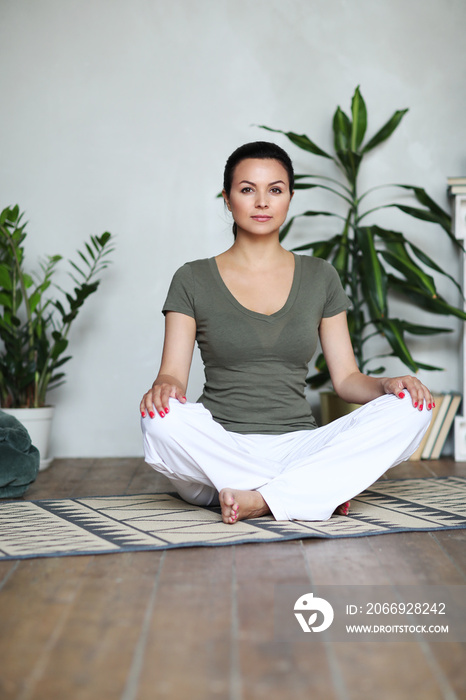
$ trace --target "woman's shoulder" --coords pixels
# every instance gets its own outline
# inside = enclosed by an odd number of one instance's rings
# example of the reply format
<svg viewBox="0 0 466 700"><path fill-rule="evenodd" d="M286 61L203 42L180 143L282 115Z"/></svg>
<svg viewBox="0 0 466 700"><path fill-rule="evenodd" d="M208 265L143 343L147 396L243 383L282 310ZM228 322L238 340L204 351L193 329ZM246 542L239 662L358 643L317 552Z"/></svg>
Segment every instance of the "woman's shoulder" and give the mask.
<svg viewBox="0 0 466 700"><path fill-rule="evenodd" d="M193 277L204 273L206 269L210 267L210 258L204 258L202 259L198 259L186 262L177 269L174 274L175 277L184 277L188 276Z"/></svg>
<svg viewBox="0 0 466 700"><path fill-rule="evenodd" d="M305 272L310 273L315 273L319 272L322 274L331 276L338 273L333 265L327 261L321 258L310 255L298 255L295 253L296 258L298 258L302 267Z"/></svg>

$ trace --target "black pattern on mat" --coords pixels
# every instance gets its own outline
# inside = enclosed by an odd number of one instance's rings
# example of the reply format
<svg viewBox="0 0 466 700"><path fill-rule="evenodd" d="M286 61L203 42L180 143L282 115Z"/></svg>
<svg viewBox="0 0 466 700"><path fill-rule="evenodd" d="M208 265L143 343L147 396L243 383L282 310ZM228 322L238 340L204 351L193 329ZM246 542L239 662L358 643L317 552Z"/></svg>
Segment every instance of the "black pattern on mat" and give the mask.
<svg viewBox="0 0 466 700"><path fill-rule="evenodd" d="M300 521L280 522L270 517L241 521L232 526L223 524L218 509L202 508L188 504L172 493L5 502L0 504L0 559L9 559L163 549L190 546L215 546L253 542L264 542L314 537L325 538L355 537L415 530L457 529L466 527L466 477L449 477L380 481L353 499L349 516L333 516L329 521L307 522Z"/></svg>

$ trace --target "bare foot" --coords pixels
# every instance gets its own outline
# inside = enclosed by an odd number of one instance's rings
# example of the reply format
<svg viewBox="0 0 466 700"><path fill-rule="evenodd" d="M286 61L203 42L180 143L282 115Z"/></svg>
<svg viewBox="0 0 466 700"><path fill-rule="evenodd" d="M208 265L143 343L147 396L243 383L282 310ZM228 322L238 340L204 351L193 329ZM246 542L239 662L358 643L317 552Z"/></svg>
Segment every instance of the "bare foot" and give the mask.
<svg viewBox="0 0 466 700"><path fill-rule="evenodd" d="M270 512L268 507L261 494L257 491L249 491L235 490L228 488L224 488L219 493L219 497L222 513L222 519L225 524L233 524L239 520L250 518L257 518Z"/></svg>
<svg viewBox="0 0 466 700"><path fill-rule="evenodd" d="M348 514L350 510L350 501L348 501L343 504L337 507L334 513L340 515L348 515Z"/></svg>

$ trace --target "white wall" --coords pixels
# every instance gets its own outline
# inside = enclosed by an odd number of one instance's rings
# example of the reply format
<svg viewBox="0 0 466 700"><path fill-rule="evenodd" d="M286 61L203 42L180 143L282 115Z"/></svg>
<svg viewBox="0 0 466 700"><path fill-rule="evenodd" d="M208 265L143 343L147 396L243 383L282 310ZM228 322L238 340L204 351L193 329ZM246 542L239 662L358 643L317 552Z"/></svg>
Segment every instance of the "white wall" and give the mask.
<svg viewBox="0 0 466 700"><path fill-rule="evenodd" d="M0 0L0 208L18 202L30 221L28 256L31 267L41 253L72 255L86 236L109 230L116 236L117 252L97 294L90 299L72 331L67 384L48 397L57 406L53 450L54 456L116 456L141 454L138 401L158 370L164 321L160 309L173 271L186 260L214 255L230 245L229 222L216 195L221 187L223 165L230 152L243 142L269 137L252 124L263 124L306 133L325 148L331 148L330 120L337 103L347 110L355 86L359 84L368 105L372 133L398 108L411 107L395 136L373 156L363 174L364 183L405 182L422 185L446 207L446 176L466 173L464 118L466 104L464 36L466 4L461 0L240 0ZM421 345L417 357L448 368L444 373L425 376L435 390L460 389L457 335ZM457 256L438 228L410 223L414 236L456 275L459 268ZM199 359L195 361L188 397L196 399L203 381ZM297 171L319 167L318 160L307 161L304 154L290 145ZM294 212L298 212L305 200L295 197ZM288 147L284 138L275 141Z"/></svg>

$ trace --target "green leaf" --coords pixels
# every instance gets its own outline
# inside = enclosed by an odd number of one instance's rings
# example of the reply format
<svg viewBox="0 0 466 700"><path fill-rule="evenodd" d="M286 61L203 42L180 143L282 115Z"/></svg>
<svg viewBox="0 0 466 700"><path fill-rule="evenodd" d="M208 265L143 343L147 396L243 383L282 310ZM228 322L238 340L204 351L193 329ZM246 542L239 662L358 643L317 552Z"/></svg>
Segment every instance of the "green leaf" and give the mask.
<svg viewBox="0 0 466 700"><path fill-rule="evenodd" d="M294 218L306 216L306 217L323 216L335 217L340 219L344 218L338 214L332 213L334 212L309 210L307 211L302 213L294 217Z"/></svg>
<svg viewBox="0 0 466 700"><path fill-rule="evenodd" d="M68 345L68 340L64 339L59 340L55 342L52 349L51 354L51 356L52 360L56 360L66 349Z"/></svg>
<svg viewBox="0 0 466 700"><path fill-rule="evenodd" d="M388 121L366 144L362 149L362 153L366 153L382 143L389 138L392 133L393 133L400 123L405 114L410 110L405 109L403 110L397 110Z"/></svg>
<svg viewBox="0 0 466 700"><path fill-rule="evenodd" d="M434 335L444 333L449 333L453 332L453 328L447 328L428 326L416 324L411 323L404 320L400 322L404 331L408 332L414 335Z"/></svg>
<svg viewBox="0 0 466 700"><path fill-rule="evenodd" d="M70 260L69 262L72 267L84 278L86 278L86 274L72 261Z"/></svg>
<svg viewBox="0 0 466 700"><path fill-rule="evenodd" d="M319 354L315 362L315 369L319 372L312 376L311 376L306 379L306 383L313 389L318 389L320 388L330 381L330 376L326 361L323 353L319 353Z"/></svg>
<svg viewBox="0 0 466 700"><path fill-rule="evenodd" d="M62 366L70 360L72 359L72 356L67 356L63 358L54 362L54 370Z"/></svg>
<svg viewBox="0 0 466 700"><path fill-rule="evenodd" d="M424 272L411 258L404 247L402 243L388 243L386 251L381 252L382 257L395 269L402 273L410 282L424 288L429 293L433 295L437 294L435 283L432 277Z"/></svg>
<svg viewBox="0 0 466 700"><path fill-rule="evenodd" d="M451 216L438 205L427 193L424 188L408 185L398 185L398 187L412 191L417 200L426 207L441 218L443 218L446 225L451 229Z"/></svg>
<svg viewBox="0 0 466 700"><path fill-rule="evenodd" d="M367 302L372 312L373 317L378 318L387 316L387 305L386 296L387 292L386 277L386 273L379 261L377 251L375 247L373 232L371 227L364 227L356 230L356 236L363 255L363 270L362 283L368 296Z"/></svg>
<svg viewBox="0 0 466 700"><path fill-rule="evenodd" d="M306 379L306 383L310 386L311 389L317 390L321 388L325 385L330 382L330 375L328 371L325 371L311 376Z"/></svg>
<svg viewBox="0 0 466 700"><path fill-rule="evenodd" d="M88 267L91 267L91 265L88 260L81 251L78 250L77 252L78 254L84 262Z"/></svg>
<svg viewBox="0 0 466 700"><path fill-rule="evenodd" d="M319 187L319 185L317 184L303 183L295 183L294 185L294 189L297 190L307 190Z"/></svg>
<svg viewBox="0 0 466 700"><path fill-rule="evenodd" d="M419 248L413 244L409 243L411 249L421 262L432 269L441 274L449 278L457 288L463 297L463 294L461 286L454 277L445 271Z"/></svg>
<svg viewBox="0 0 466 700"><path fill-rule="evenodd" d="M85 246L89 254L93 261L94 259L95 261L95 254L91 247L90 247L88 243L85 243Z"/></svg>
<svg viewBox="0 0 466 700"><path fill-rule="evenodd" d="M112 238L112 234L107 231L100 235L101 236L96 236L96 239L102 248L105 247L109 240Z"/></svg>
<svg viewBox="0 0 466 700"><path fill-rule="evenodd" d="M319 372L325 371L326 368L327 370L327 365L324 354L320 352L316 359L315 363L315 367Z"/></svg>
<svg viewBox="0 0 466 700"><path fill-rule="evenodd" d="M0 215L0 226L2 226L7 220L8 215L10 210L9 211L9 207L7 207L3 209Z"/></svg>
<svg viewBox="0 0 466 700"><path fill-rule="evenodd" d="M397 208L407 214L415 218L426 221L438 224L444 229L452 241L454 241L458 246L458 242L453 233L451 227L451 219L446 220L443 216L439 215L435 212L428 209L423 209L395 203L387 206L384 208L392 207Z"/></svg>
<svg viewBox="0 0 466 700"><path fill-rule="evenodd" d="M338 107L334 115L333 121L334 141L334 147L336 152L350 150L351 142L352 125L347 115Z"/></svg>
<svg viewBox="0 0 466 700"><path fill-rule="evenodd" d="M383 332L395 355L397 357L414 373L418 372L419 366L413 358L404 340L403 333L403 328L400 322L396 319L383 319L377 323L383 330Z"/></svg>
<svg viewBox="0 0 466 700"><path fill-rule="evenodd" d="M271 128L263 125L259 125L260 128L276 133L284 134L292 143L300 148L316 155L331 159L333 157L321 149L305 135L299 135L293 132L286 132L282 130Z"/></svg>
<svg viewBox="0 0 466 700"><path fill-rule="evenodd" d="M0 291L0 306L7 307L5 308L11 309L13 305L11 296Z"/></svg>
<svg viewBox="0 0 466 700"><path fill-rule="evenodd" d="M288 234L292 226L295 217L293 216L281 230L279 236L280 243L282 241L283 241Z"/></svg>
<svg viewBox="0 0 466 700"><path fill-rule="evenodd" d="M23 278L24 284L26 289L29 289L32 285L33 287L34 282L31 276L27 274L23 273Z"/></svg>
<svg viewBox="0 0 466 700"><path fill-rule="evenodd" d="M416 361L419 368L424 370L431 371L444 371L444 368L439 367L422 363L418 361Z"/></svg>
<svg viewBox="0 0 466 700"><path fill-rule="evenodd" d="M11 290L13 287L12 281L10 275L10 271L8 267L4 264L0 264L0 287L6 290Z"/></svg>
<svg viewBox="0 0 466 700"><path fill-rule="evenodd" d="M337 270L341 276L347 274L349 257L349 245L348 236L351 214L349 211L341 237L339 245L331 261L333 265Z"/></svg>
<svg viewBox="0 0 466 700"><path fill-rule="evenodd" d="M448 304L445 299L439 295L433 297L423 290L393 276L389 274L388 279L389 287L404 295L412 305L414 301L422 309L441 315L452 315L462 320L466 320L466 312L462 309Z"/></svg>
<svg viewBox="0 0 466 700"><path fill-rule="evenodd" d="M351 142L350 146L352 151L356 152L359 148L366 132L367 124L367 113L366 106L361 94L358 86L355 91L352 101L352 119Z"/></svg>
<svg viewBox="0 0 466 700"><path fill-rule="evenodd" d="M32 312L33 314L41 300L41 294L37 292L34 292L29 298L29 303L31 314Z"/></svg>
<svg viewBox="0 0 466 700"><path fill-rule="evenodd" d="M20 206L16 205L13 207L8 209L7 212L6 218L9 222L14 223L18 222L19 212L19 207Z"/></svg>
<svg viewBox="0 0 466 700"><path fill-rule="evenodd" d="M313 242L292 248L293 251L297 252L311 250L313 251L313 257L319 257L325 259L329 258L335 245L341 241L341 236L339 235L327 240L322 240Z"/></svg>
<svg viewBox="0 0 466 700"><path fill-rule="evenodd" d="M384 373L386 369L385 366L380 366L380 367L373 369L367 368L366 373L370 375L380 375Z"/></svg>
<svg viewBox="0 0 466 700"><path fill-rule="evenodd" d="M362 159L362 155L351 150L347 149L348 150L339 150L336 154L343 167L350 182L354 185L356 181L360 165Z"/></svg>

